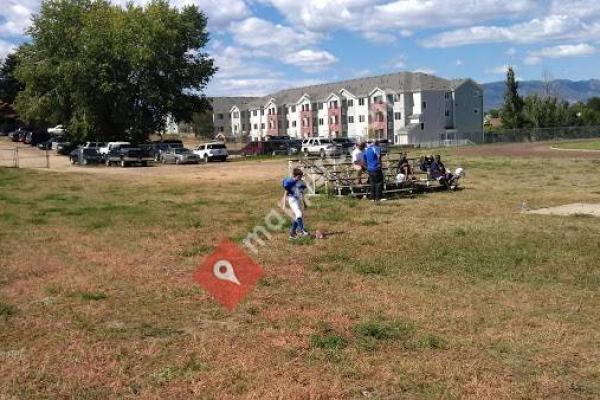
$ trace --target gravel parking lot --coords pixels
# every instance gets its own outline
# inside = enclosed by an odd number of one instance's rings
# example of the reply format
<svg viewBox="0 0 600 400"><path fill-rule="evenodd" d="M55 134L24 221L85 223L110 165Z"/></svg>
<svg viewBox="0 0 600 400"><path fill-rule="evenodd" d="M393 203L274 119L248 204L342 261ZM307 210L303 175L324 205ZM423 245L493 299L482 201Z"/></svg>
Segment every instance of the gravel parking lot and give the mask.
<svg viewBox="0 0 600 400"><path fill-rule="evenodd" d="M83 173L115 176L153 178L168 178L180 180L260 181L280 178L288 173L287 162L281 159L269 160L248 160L233 162L212 162L207 164L189 165L164 165L155 163L148 167L106 167L102 165L84 167L70 164L68 157L56 155L55 151L49 151L48 163L50 167L46 168L47 162L45 152L36 148L20 143L14 143L3 137L0 141L0 166L11 166L13 161L13 149L18 147L19 157L19 166L23 168L33 168L45 171L49 171L69 173Z"/></svg>

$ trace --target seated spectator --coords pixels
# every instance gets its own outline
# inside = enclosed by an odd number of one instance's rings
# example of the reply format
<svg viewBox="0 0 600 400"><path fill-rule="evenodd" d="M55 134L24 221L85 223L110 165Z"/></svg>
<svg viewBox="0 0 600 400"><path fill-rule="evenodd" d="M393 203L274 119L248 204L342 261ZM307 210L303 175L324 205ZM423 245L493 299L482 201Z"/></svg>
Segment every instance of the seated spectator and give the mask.
<svg viewBox="0 0 600 400"><path fill-rule="evenodd" d="M366 146L364 142L356 144L355 148L352 153L352 167L356 173L357 180L357 184L362 184L362 177L366 169L366 165L364 159L364 151Z"/></svg>
<svg viewBox="0 0 600 400"><path fill-rule="evenodd" d="M435 158L430 165L430 170L431 178L437 180L443 187L450 188L451 183L453 180L453 176L451 173L447 172L445 167L442 161L440 155L436 155Z"/></svg>
<svg viewBox="0 0 600 400"><path fill-rule="evenodd" d="M402 153L398 162L396 172L396 174L403 174L407 179L412 176L412 179L414 179L413 172L412 168L409 161L408 161L406 153Z"/></svg>

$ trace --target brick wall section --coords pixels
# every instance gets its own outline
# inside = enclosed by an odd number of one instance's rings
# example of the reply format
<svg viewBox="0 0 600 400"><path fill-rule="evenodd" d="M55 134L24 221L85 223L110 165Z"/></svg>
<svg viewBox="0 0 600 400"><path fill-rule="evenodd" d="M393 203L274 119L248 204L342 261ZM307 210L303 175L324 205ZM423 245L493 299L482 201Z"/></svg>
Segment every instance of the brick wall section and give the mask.
<svg viewBox="0 0 600 400"><path fill-rule="evenodd" d="M383 103L375 103L371 105L371 110L372 118L371 127L375 130L384 129L387 133L387 105L384 101ZM382 120L378 120L381 116Z"/></svg>

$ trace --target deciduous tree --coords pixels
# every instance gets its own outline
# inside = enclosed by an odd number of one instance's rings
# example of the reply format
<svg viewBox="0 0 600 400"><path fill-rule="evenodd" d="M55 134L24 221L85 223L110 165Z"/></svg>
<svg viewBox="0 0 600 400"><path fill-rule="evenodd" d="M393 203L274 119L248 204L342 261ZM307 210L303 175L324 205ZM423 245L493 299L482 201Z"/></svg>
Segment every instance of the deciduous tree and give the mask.
<svg viewBox="0 0 600 400"><path fill-rule="evenodd" d="M144 7L129 4L125 9L104 0L44 0L29 30L32 41L18 49L19 66L16 71L17 78L25 83L25 88L17 97L15 106L25 120L43 120L50 124L66 124L74 139L125 139L137 141L144 140L149 134L164 129L167 115L172 115L176 121L189 121L194 111L201 112L209 106L202 92L216 70L211 59L202 50L208 40L205 15L196 7L172 8L166 0L154 0Z"/></svg>

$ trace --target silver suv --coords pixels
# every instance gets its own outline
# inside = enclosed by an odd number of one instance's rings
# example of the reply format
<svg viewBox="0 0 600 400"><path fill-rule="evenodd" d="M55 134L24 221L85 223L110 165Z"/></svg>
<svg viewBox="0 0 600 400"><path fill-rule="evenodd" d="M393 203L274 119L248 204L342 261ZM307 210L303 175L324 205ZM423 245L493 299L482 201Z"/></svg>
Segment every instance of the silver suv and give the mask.
<svg viewBox="0 0 600 400"><path fill-rule="evenodd" d="M302 145L301 151L306 155L318 155L322 157L329 156L338 156L342 154L342 147L334 142L328 138L309 138L303 140Z"/></svg>

